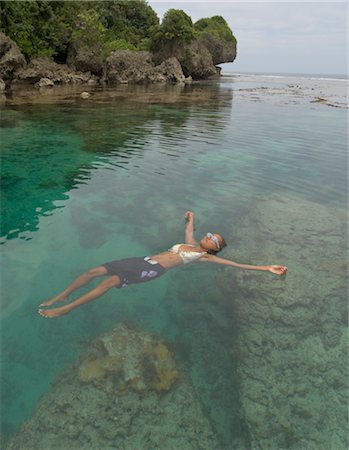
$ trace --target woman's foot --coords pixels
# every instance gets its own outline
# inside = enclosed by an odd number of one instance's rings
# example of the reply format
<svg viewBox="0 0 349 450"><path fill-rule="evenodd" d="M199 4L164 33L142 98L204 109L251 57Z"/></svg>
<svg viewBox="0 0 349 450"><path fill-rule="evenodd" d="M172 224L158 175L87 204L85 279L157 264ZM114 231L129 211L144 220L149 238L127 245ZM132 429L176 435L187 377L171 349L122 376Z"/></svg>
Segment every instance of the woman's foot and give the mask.
<svg viewBox="0 0 349 450"><path fill-rule="evenodd" d="M66 306L48 310L43 309L39 309L38 312L42 317L49 318L59 317L60 316L66 314L70 312L70 308L69 308Z"/></svg>
<svg viewBox="0 0 349 450"><path fill-rule="evenodd" d="M61 294L58 295L47 301L42 302L39 306L51 306L57 302L63 301L67 301L68 299L68 297Z"/></svg>

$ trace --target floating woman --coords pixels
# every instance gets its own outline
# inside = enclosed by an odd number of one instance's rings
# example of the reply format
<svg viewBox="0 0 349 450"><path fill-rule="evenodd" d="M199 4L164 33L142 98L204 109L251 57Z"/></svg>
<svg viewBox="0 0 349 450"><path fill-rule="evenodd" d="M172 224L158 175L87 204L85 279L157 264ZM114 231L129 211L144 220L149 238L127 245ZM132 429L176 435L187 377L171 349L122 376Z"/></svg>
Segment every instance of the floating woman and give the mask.
<svg viewBox="0 0 349 450"><path fill-rule="evenodd" d="M85 285L94 278L104 276L108 277L92 290L73 301L57 308L51 309L38 309L39 314L46 318L52 318L67 314L77 307L96 299L103 295L112 288L122 288L129 285L154 280L177 266L194 262L208 262L245 269L267 271L279 275L285 275L288 267L281 265L275 265L257 266L237 263L233 261L215 256L227 245L224 239L219 233L207 233L198 243L194 237L194 212L186 211L185 216L187 221L185 231L185 243L175 245L165 252L145 257L138 257L112 261L89 270L80 276L63 291L53 298L40 304L40 306L49 307L58 302L67 302L70 294L77 289Z"/></svg>

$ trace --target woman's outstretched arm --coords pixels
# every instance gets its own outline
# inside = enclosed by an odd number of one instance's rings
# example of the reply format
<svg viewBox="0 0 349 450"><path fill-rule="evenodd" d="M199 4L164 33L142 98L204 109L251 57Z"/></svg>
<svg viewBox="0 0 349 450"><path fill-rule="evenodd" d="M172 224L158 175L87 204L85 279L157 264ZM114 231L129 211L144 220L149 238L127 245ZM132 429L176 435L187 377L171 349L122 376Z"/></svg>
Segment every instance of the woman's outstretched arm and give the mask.
<svg viewBox="0 0 349 450"><path fill-rule="evenodd" d="M215 256L213 255L207 254L201 257L199 261L203 261L235 267L250 270L268 271L278 275L285 275L287 272L287 266L281 265L267 265L259 266L244 264L237 263L233 261Z"/></svg>
<svg viewBox="0 0 349 450"><path fill-rule="evenodd" d="M194 235L194 223L195 217L193 212L188 210L185 214L186 223L185 230L185 243L190 244L196 244L196 241Z"/></svg>

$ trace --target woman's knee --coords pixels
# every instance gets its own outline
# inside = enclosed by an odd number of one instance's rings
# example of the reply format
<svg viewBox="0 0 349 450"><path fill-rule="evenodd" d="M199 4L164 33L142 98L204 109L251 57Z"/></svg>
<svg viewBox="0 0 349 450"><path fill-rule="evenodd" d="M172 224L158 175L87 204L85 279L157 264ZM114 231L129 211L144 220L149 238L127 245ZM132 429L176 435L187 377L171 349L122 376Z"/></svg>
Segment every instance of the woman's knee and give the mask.
<svg viewBox="0 0 349 450"><path fill-rule="evenodd" d="M100 287L103 289L108 290L112 288L117 287L119 286L121 282L120 278L116 275L111 275L113 276L110 276L101 283L100 283L99 287Z"/></svg>

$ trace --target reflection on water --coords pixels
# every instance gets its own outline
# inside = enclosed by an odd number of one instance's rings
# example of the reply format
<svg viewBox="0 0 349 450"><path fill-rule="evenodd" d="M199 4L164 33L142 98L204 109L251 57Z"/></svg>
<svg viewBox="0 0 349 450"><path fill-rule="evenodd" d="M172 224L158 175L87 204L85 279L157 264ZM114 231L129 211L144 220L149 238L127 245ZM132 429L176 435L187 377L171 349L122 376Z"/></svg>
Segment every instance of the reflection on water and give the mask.
<svg viewBox="0 0 349 450"><path fill-rule="evenodd" d="M21 106L3 111L2 118L2 277L2 404L7 413L2 415L2 431L7 437L16 431L23 421L30 418L35 405L57 375L84 352L92 339L125 321L162 337L186 374L221 447L243 449L259 445L263 448L302 448L324 442L344 449L346 432L343 423L347 383L342 355L346 313L345 258L343 251L346 198L345 113L341 111L300 106L267 105L236 101L227 85L210 82L206 85L166 88L164 93L137 87L132 96L125 87L106 98L96 93L94 103ZM177 270L152 283L111 292L102 299L55 321L44 320L36 314L37 303L59 291L84 270L112 259L160 252L183 239L183 211L193 209L197 215L196 233L219 230L230 244L224 256L247 263L287 263L291 270L285 281L259 273L242 273L218 267L191 266ZM325 390L329 382L338 406L330 406ZM335 373L320 370L321 362L337 368ZM320 270L322 283L311 286ZM274 387L273 395L267 396L270 379ZM293 339L296 334L302 335L302 345ZM72 440L78 448L81 443L76 435ZM293 387L303 379L300 392ZM279 398L291 406L284 409ZM315 362L315 352L322 356Z"/></svg>
<svg viewBox="0 0 349 450"><path fill-rule="evenodd" d="M54 201L67 199L69 191L88 181L92 170L107 166L129 169L129 164L135 165L142 164L143 154L148 150L146 141L155 135L171 146L186 139L190 130L185 126L190 117L199 116L205 129L214 132L221 128L221 111L230 107L231 91L220 96L218 86L211 86L205 91L201 88L194 88L192 96L196 93L198 105L179 109L170 105L146 104L141 106L123 102L112 106L98 105L88 108L48 107L38 106L7 111L1 116L2 140L2 192L1 215L1 234L9 239L17 237L21 231L36 231L40 215L48 215L55 208ZM173 157L180 156L180 149L171 149ZM201 118L201 108L205 108L206 116ZM167 155L166 148L160 154ZM144 93L144 87L137 89ZM167 102L172 96L166 96Z"/></svg>

